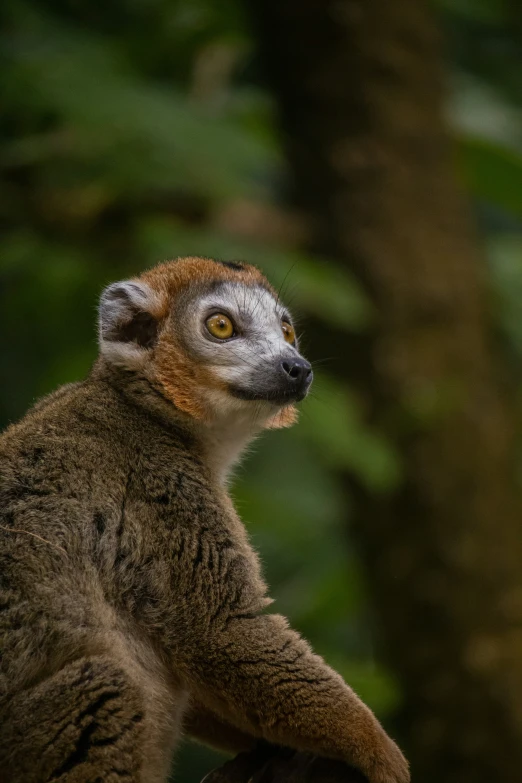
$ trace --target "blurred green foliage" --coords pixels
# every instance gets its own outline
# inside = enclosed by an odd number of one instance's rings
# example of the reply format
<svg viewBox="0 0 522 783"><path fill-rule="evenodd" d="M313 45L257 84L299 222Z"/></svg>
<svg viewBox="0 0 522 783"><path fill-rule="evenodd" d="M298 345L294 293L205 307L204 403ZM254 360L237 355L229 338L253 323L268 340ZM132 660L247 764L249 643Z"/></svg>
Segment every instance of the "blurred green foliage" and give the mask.
<svg viewBox="0 0 522 783"><path fill-rule="evenodd" d="M118 0L110 5L94 0L6 0L2 3L0 185L0 306L3 336L0 369L0 423L4 425L22 415L33 400L61 383L84 376L96 354L95 305L102 286L165 258L188 254L247 259L261 266L312 328L323 323L343 333L366 328L374 314L356 283L330 261L306 256L299 248L298 237L277 240L270 231L247 234L240 218L227 222L221 218L230 204L259 204L276 210L285 182L285 165L278 145L271 98L261 85L252 38L240 0ZM320 365L314 393L303 407L301 426L262 439L237 478L234 495L265 565L278 611L284 612L385 720L401 698L391 677L375 660L371 614L354 550L348 536L349 498L338 471L347 468L375 492L386 492L400 477L400 464L390 445L362 424L361 400L328 376L327 365ZM518 315L522 281L522 136L521 109L522 23L515 24L514 5L493 0L438 0L439 12L448 34L449 112L456 139L458 169L473 197L481 229L487 236L485 274L491 285L492 314L504 345L512 352L514 367L522 349L522 326ZM198 781L213 762L206 751L191 745L177 762L178 781ZM325 345L316 359L342 360Z"/></svg>

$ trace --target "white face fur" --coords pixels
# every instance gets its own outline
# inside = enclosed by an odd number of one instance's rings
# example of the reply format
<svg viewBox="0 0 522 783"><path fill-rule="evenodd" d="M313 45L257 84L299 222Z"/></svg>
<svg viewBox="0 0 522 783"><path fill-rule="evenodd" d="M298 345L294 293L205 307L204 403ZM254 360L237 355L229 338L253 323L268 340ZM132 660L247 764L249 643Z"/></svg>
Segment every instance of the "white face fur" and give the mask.
<svg viewBox="0 0 522 783"><path fill-rule="evenodd" d="M311 365L299 354L289 311L274 297L272 292L261 285L248 286L243 283L223 282L192 298L181 308L179 324L174 313L174 329L179 325L179 335L195 362L202 364L220 382L204 390L205 400L215 415L210 429L212 443L210 451L218 473L224 478L252 437L272 419L275 426L281 426L281 416L283 411L306 395L312 379ZM209 323L214 316L224 316L233 328L233 335L224 339L213 335L209 329Z"/></svg>
<svg viewBox="0 0 522 783"><path fill-rule="evenodd" d="M271 411L294 402L305 397L312 378L311 367L298 352L290 315L286 309L269 290L260 285L250 286L241 283L225 282L214 287L211 291L193 299L187 305L182 332L188 350L212 372L227 388L227 393L235 403L236 408L252 409L252 402L265 403ZM222 315L233 324L233 335L223 340L209 331L209 319Z"/></svg>

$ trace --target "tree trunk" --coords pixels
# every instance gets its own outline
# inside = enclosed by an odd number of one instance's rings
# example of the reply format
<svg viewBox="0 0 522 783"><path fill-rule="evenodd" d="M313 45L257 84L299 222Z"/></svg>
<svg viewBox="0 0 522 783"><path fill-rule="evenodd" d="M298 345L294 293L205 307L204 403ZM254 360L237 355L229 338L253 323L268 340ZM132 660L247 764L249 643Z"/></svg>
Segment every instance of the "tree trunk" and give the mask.
<svg viewBox="0 0 522 783"><path fill-rule="evenodd" d="M514 415L490 338L481 280L483 269L464 200L455 179L451 145L442 119L441 60L435 22L423 0L249 0L269 81L276 96L293 183L293 203L308 215L315 232L313 249L336 258L359 277L376 307L376 319L370 335L355 338L347 354L339 335L330 336L338 351L332 365L363 393L369 419L396 444L402 460L403 479L394 491L381 497L361 489L356 496L356 526L376 607L384 652L402 682L405 701L405 737L415 779L424 782L514 783L522 767L522 509L515 480Z"/></svg>

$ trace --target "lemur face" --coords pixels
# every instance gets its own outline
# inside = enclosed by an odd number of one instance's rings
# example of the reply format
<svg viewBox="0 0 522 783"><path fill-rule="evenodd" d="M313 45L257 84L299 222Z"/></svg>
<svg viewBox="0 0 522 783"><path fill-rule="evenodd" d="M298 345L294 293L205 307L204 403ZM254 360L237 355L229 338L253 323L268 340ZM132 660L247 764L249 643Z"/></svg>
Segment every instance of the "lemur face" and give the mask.
<svg viewBox="0 0 522 783"><path fill-rule="evenodd" d="M280 406L302 400L306 395L312 380L311 366L299 353L294 329L289 311L277 300L272 291L259 284L247 286L242 282L226 282L209 285L207 292L203 289L185 307L180 332L188 351L196 361L202 362L236 399L247 401L264 401Z"/></svg>
<svg viewBox="0 0 522 783"><path fill-rule="evenodd" d="M100 311L101 352L112 362L142 373L181 410L195 418L209 421L233 413L252 414L270 421L270 426L286 426L295 419L294 403L305 398L312 380L312 366L300 355L291 316L267 281L256 268L247 265L218 262L208 259L186 258L158 266L138 278L109 286L102 296Z"/></svg>

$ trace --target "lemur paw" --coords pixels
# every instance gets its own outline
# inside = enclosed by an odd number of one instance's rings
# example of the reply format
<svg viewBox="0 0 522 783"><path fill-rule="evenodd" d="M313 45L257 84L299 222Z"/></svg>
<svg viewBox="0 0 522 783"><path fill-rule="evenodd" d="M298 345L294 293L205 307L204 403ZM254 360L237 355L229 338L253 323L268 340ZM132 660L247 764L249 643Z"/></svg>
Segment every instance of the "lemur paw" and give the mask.
<svg viewBox="0 0 522 783"><path fill-rule="evenodd" d="M383 736L380 740L378 749L372 760L364 765L363 771L371 783L410 783L410 776L409 765L406 759L397 745L383 732Z"/></svg>

